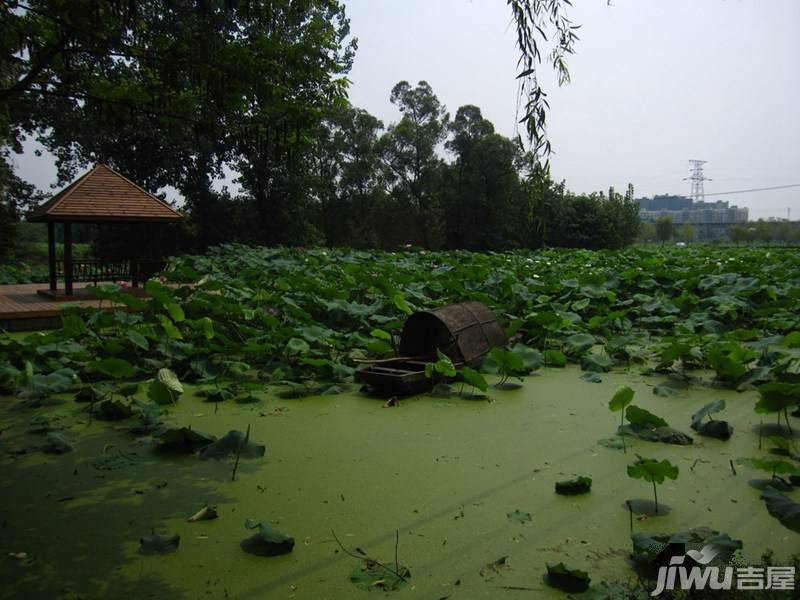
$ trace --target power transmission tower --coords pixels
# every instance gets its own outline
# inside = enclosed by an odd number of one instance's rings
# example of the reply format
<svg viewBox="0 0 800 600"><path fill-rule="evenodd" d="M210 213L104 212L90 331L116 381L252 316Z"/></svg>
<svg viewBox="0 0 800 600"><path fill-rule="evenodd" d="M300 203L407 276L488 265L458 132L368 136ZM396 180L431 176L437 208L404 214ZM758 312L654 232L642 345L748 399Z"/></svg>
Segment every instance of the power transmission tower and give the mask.
<svg viewBox="0 0 800 600"><path fill-rule="evenodd" d="M704 181L711 181L711 179L704 176L703 169L703 165L708 161L692 159L689 162L691 170L691 176L683 179L684 181L688 180L692 182L691 195L694 202L704 201L705 196L704 191Z"/></svg>

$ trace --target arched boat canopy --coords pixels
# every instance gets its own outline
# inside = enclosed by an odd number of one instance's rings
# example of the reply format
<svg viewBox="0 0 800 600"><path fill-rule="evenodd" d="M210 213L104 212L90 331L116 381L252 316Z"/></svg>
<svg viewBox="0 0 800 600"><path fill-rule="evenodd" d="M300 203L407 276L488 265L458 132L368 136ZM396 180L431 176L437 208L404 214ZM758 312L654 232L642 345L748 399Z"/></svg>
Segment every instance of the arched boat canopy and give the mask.
<svg viewBox="0 0 800 600"><path fill-rule="evenodd" d="M505 345L508 341L504 331L493 312L481 302L469 301L413 314L407 320L403 329L400 342L399 353L404 357L420 357L435 358L437 349L449 357L453 362L471 365L477 364L492 348Z"/></svg>

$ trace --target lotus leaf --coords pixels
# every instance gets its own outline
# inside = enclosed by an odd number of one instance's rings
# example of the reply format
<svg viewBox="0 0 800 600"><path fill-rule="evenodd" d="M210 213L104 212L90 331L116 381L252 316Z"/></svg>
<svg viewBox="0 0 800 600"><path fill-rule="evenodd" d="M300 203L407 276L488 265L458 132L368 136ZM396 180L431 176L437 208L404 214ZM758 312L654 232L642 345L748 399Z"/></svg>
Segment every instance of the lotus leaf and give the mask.
<svg viewBox="0 0 800 600"><path fill-rule="evenodd" d="M247 553L259 556L274 556L286 554L292 551L295 543L294 538L287 536L270 525L266 523L259 523L248 519L245 524L246 529L257 529L258 532L242 541L239 546Z"/></svg>
<svg viewBox="0 0 800 600"><path fill-rule="evenodd" d="M592 481L591 477L581 476L570 480L556 482L555 487L556 493L562 495L577 495L589 493L591 491Z"/></svg>
<svg viewBox="0 0 800 600"><path fill-rule="evenodd" d="M588 574L584 571L568 567L562 562L555 564L548 563L546 566L547 571L545 579L547 584L560 590L572 593L580 593L588 590L591 580Z"/></svg>
<svg viewBox="0 0 800 600"><path fill-rule="evenodd" d="M137 552L142 555L161 555L173 553L177 551L180 544L180 536L177 534L171 536L167 535L152 534L152 535L143 537L140 541L140 546Z"/></svg>
<svg viewBox="0 0 800 600"><path fill-rule="evenodd" d="M770 515L779 520L781 524L795 532L800 533L800 503L795 502L771 487L767 487L762 494L762 499L764 499L768 511Z"/></svg>
<svg viewBox="0 0 800 600"><path fill-rule="evenodd" d="M232 455L237 455L243 458L253 458L264 457L267 447L253 442L248 439L245 433L235 430L231 430L224 436L216 441L201 448L199 455L201 459L223 459Z"/></svg>

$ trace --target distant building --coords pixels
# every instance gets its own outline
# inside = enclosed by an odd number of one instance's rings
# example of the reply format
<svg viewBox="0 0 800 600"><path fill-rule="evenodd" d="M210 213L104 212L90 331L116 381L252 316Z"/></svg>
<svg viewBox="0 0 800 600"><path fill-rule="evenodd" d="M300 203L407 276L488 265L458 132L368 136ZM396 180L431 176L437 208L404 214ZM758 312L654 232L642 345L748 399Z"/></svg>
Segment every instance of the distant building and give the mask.
<svg viewBox="0 0 800 600"><path fill-rule="evenodd" d="M728 201L717 201L711 202L701 201L695 202L690 198L682 196L666 195L657 195L652 198L641 198L636 200L640 208L640 221L645 222L655 222L662 217L669 217L675 225L691 224L695 229L696 237L701 240L718 239L726 237L728 228L734 224L748 221L748 209L729 205Z"/></svg>
<svg viewBox="0 0 800 600"><path fill-rule="evenodd" d="M640 198L636 200L640 207L640 211L682 210L691 208L693 202L690 198L682 196L666 195L657 195L652 198Z"/></svg>

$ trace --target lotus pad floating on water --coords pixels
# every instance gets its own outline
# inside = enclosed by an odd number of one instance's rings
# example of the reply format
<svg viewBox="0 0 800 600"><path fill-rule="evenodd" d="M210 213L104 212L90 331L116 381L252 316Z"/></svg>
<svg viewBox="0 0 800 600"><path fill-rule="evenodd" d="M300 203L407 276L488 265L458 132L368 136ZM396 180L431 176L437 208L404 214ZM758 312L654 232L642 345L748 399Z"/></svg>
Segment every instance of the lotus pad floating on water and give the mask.
<svg viewBox="0 0 800 600"><path fill-rule="evenodd" d="M193 429L189 427L179 427L177 428L169 428L159 432L155 437L160 441L159 448L172 451L179 452L192 453L199 449L209 445L216 441L216 437Z"/></svg>
<svg viewBox="0 0 800 600"><path fill-rule="evenodd" d="M693 445L693 439L689 436L668 426L667 422L662 418L650 412L635 405L628 405L624 414L630 424L619 427L619 432L625 435L631 435L647 441L660 442L679 445Z"/></svg>
<svg viewBox="0 0 800 600"><path fill-rule="evenodd" d="M701 435L706 437L710 437L722 440L729 440L733 432L733 428L727 421L719 420L712 420L692 423L692 428Z"/></svg>
<svg viewBox="0 0 800 600"><path fill-rule="evenodd" d="M618 429L618 432L625 435L638 438L646 441L659 442L676 445L692 445L694 441L692 437L668 426L656 427L651 427L647 425L635 424L628 424Z"/></svg>
<svg viewBox="0 0 800 600"><path fill-rule="evenodd" d="M710 419L712 414L719 412L725 408L725 401L720 399L707 404L697 412L692 415L692 422L691 427L701 435L723 440L728 440L731 436L733 429L727 421ZM704 416L709 419L704 421Z"/></svg>
<svg viewBox="0 0 800 600"><path fill-rule="evenodd" d="M259 523L252 520L248 519L245 524L246 529L258 529L258 532L252 536L247 538L240 543L240 547L247 553L259 556L274 556L286 554L292 551L295 543L293 538L284 534L268 524L264 523Z"/></svg>
<svg viewBox="0 0 800 600"><path fill-rule="evenodd" d="M795 502L772 487L767 487L761 496L765 501L769 514L780 521L782 525L796 532L800 533L800 503Z"/></svg>
<svg viewBox="0 0 800 600"><path fill-rule="evenodd" d="M180 543L180 536L176 534L172 536L154 534L140 539L140 546L137 552L142 555L160 555L173 553L177 551Z"/></svg>
<svg viewBox="0 0 800 600"><path fill-rule="evenodd" d="M111 421L129 418L134 414L130 404L116 399L110 399L101 401L93 407L93 413L98 419Z"/></svg>
<svg viewBox="0 0 800 600"><path fill-rule="evenodd" d="M520 523L524 523L532 521L532 517L530 513L518 510L516 510L507 514L508 520L516 521Z"/></svg>
<svg viewBox="0 0 800 600"><path fill-rule="evenodd" d="M61 433L55 432L48 432L46 438L47 442L43 451L54 454L64 454L74 450L74 443Z"/></svg>
<svg viewBox="0 0 800 600"><path fill-rule="evenodd" d="M246 434L240 431L233 430L215 442L206 446L200 450L200 459L223 459L231 455L237 455L243 458L256 458L265 456L266 446L249 441Z"/></svg>
<svg viewBox="0 0 800 600"><path fill-rule="evenodd" d="M579 593L588 590L591 579L585 571L569 568L563 562L556 564L546 564L547 572L545 579L547 584L563 591L574 593Z"/></svg>
<svg viewBox="0 0 800 600"><path fill-rule="evenodd" d="M571 480L562 481L555 484L555 490L557 494L564 495L577 495L589 493L591 490L592 480L590 477L580 476Z"/></svg>

